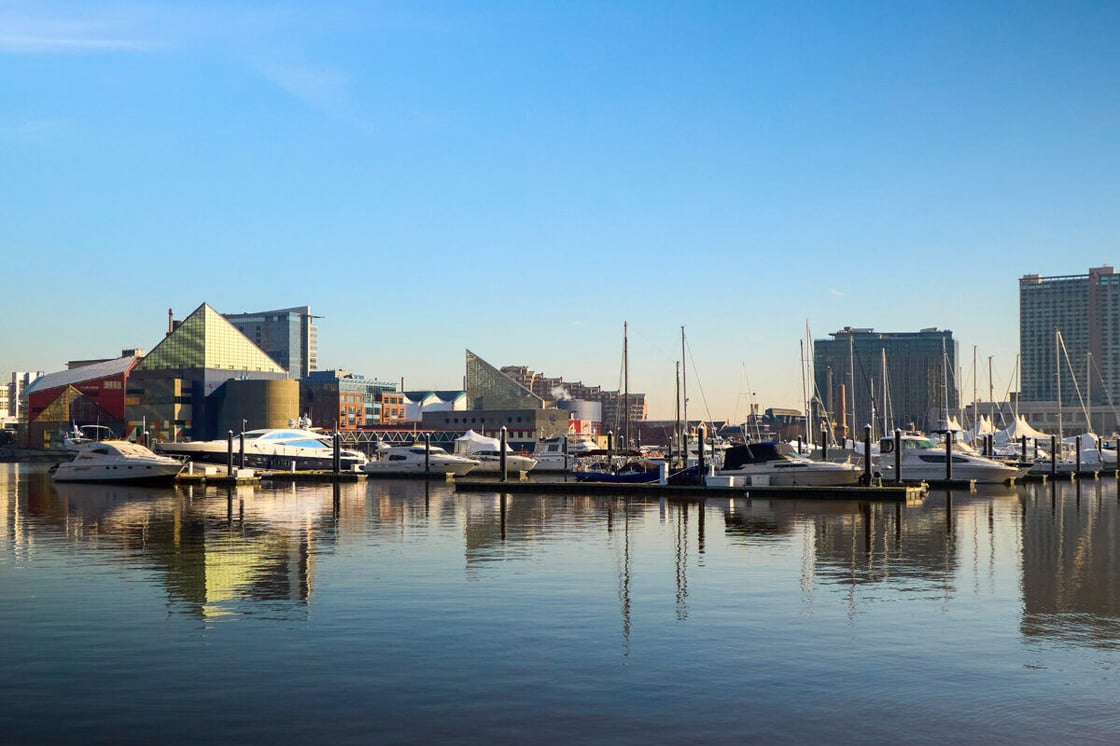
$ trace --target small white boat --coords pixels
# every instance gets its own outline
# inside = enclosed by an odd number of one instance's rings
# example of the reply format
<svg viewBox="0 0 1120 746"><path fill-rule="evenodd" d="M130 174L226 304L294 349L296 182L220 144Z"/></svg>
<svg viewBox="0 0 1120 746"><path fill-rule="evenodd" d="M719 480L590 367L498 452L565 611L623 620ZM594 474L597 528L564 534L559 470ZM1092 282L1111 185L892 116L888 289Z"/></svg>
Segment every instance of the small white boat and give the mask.
<svg viewBox="0 0 1120 746"><path fill-rule="evenodd" d="M857 484L864 471L855 464L813 460L797 455L791 447L783 443L766 441L733 446L725 450L723 466L715 474L720 477L741 477L753 484L766 484L776 486L836 486Z"/></svg>
<svg viewBox="0 0 1120 746"><path fill-rule="evenodd" d="M536 444L532 456L537 462L536 470L540 472L549 471L572 471L578 457L587 455L600 450L597 444L589 440L569 437L565 438L558 438L543 440Z"/></svg>
<svg viewBox="0 0 1120 746"><path fill-rule="evenodd" d="M184 467L184 462L178 459L159 455L141 445L121 440L93 441L80 444L75 457L72 461L60 463L51 469L52 478L58 482L72 481L155 482L173 480Z"/></svg>
<svg viewBox="0 0 1120 746"><path fill-rule="evenodd" d="M479 460L451 454L441 447L415 444L408 446L393 446L382 452L379 459L367 461L362 468L364 472L371 476L388 476L438 474L462 476L479 466Z"/></svg>
<svg viewBox="0 0 1120 746"><path fill-rule="evenodd" d="M474 470L477 473L499 473L501 469L501 443L500 439L484 436L469 430L463 435L455 440L455 454L481 462ZM506 467L508 473L527 472L537 466L537 460L531 457L517 454L506 444Z"/></svg>

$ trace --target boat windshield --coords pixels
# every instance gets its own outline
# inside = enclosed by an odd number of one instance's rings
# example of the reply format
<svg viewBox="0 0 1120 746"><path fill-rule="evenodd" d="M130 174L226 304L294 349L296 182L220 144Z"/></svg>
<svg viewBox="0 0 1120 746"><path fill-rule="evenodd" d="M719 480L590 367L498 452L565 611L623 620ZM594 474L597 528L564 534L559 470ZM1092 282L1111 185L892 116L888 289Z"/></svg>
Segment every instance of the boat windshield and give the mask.
<svg viewBox="0 0 1120 746"><path fill-rule="evenodd" d="M902 443L904 449L911 449L915 450L920 449L927 449L934 448L935 444L927 438L906 438Z"/></svg>

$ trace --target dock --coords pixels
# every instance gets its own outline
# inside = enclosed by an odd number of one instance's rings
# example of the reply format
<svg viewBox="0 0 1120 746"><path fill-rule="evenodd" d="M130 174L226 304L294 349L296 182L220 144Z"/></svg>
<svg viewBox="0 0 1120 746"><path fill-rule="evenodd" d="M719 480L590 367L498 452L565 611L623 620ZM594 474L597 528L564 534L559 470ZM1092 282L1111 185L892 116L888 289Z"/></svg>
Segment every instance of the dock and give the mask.
<svg viewBox="0 0 1120 746"><path fill-rule="evenodd" d="M634 496L663 498L692 501L752 497L834 500L909 502L921 499L926 493L925 487L909 485L812 487L808 486L753 486L731 487L661 485L656 483L640 484L564 481L532 482L528 481L454 480L456 491L471 492L501 492L511 494L545 494Z"/></svg>
<svg viewBox="0 0 1120 746"><path fill-rule="evenodd" d="M320 470L288 471L274 470L235 469L231 476L224 467L212 467L191 473L183 472L176 479L177 483L184 484L215 486L232 486L282 482L287 483L297 482L308 483L357 483L365 480L367 476L364 472Z"/></svg>

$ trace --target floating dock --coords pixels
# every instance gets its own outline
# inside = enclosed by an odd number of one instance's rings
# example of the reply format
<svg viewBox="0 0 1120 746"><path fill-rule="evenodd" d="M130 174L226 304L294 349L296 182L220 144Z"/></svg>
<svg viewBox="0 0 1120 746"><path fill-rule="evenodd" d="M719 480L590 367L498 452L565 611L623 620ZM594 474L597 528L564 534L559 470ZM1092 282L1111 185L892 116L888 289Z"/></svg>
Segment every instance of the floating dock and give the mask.
<svg viewBox="0 0 1120 746"><path fill-rule="evenodd" d="M920 499L927 493L923 486L908 485L815 487L811 486L755 486L729 487L660 485L656 483L640 484L564 481L537 482L480 480L460 480L454 482L457 491L470 492L501 492L513 494L548 494L634 496L692 500L748 497L791 498L821 500L893 501L908 502Z"/></svg>
<svg viewBox="0 0 1120 746"><path fill-rule="evenodd" d="M224 467L212 467L202 470L197 470L192 473L183 472L177 478L177 482L184 484L219 486L231 486L281 482L330 483L357 483L366 479L367 475L362 472L321 470L289 471L266 471L235 468L233 475L228 474Z"/></svg>

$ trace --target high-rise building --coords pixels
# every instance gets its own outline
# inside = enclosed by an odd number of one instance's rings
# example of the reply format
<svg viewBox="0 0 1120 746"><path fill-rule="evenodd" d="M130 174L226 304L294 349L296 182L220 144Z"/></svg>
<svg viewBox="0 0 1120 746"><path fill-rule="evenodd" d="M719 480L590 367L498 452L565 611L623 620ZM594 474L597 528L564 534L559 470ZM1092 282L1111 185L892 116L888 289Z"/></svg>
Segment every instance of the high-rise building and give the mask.
<svg viewBox="0 0 1120 746"><path fill-rule="evenodd" d="M877 332L872 329L847 327L831 334L832 339L814 340L814 378L818 402L838 426L838 431L858 440L862 437L864 426L875 422L875 432L881 432L884 417L889 428L914 426L927 431L944 427L947 419L955 416L959 406L959 393L954 374L957 357L957 345L951 331L929 328L916 332ZM850 432L854 421L856 432Z"/></svg>
<svg viewBox="0 0 1120 746"><path fill-rule="evenodd" d="M1063 406L1080 408L1080 404L1120 402L1120 277L1110 265L1090 269L1088 274L1045 277L1033 273L1020 278L1020 352L1021 402L1057 402L1060 394Z"/></svg>
<svg viewBox="0 0 1120 746"><path fill-rule="evenodd" d="M11 380L6 389L6 406L8 418L18 418L21 411L21 395L36 379L44 375L44 371L29 372L17 371L11 373Z"/></svg>
<svg viewBox="0 0 1120 746"><path fill-rule="evenodd" d="M294 377L307 378L311 371L318 369L317 326L309 306L239 314L223 314L227 320Z"/></svg>

